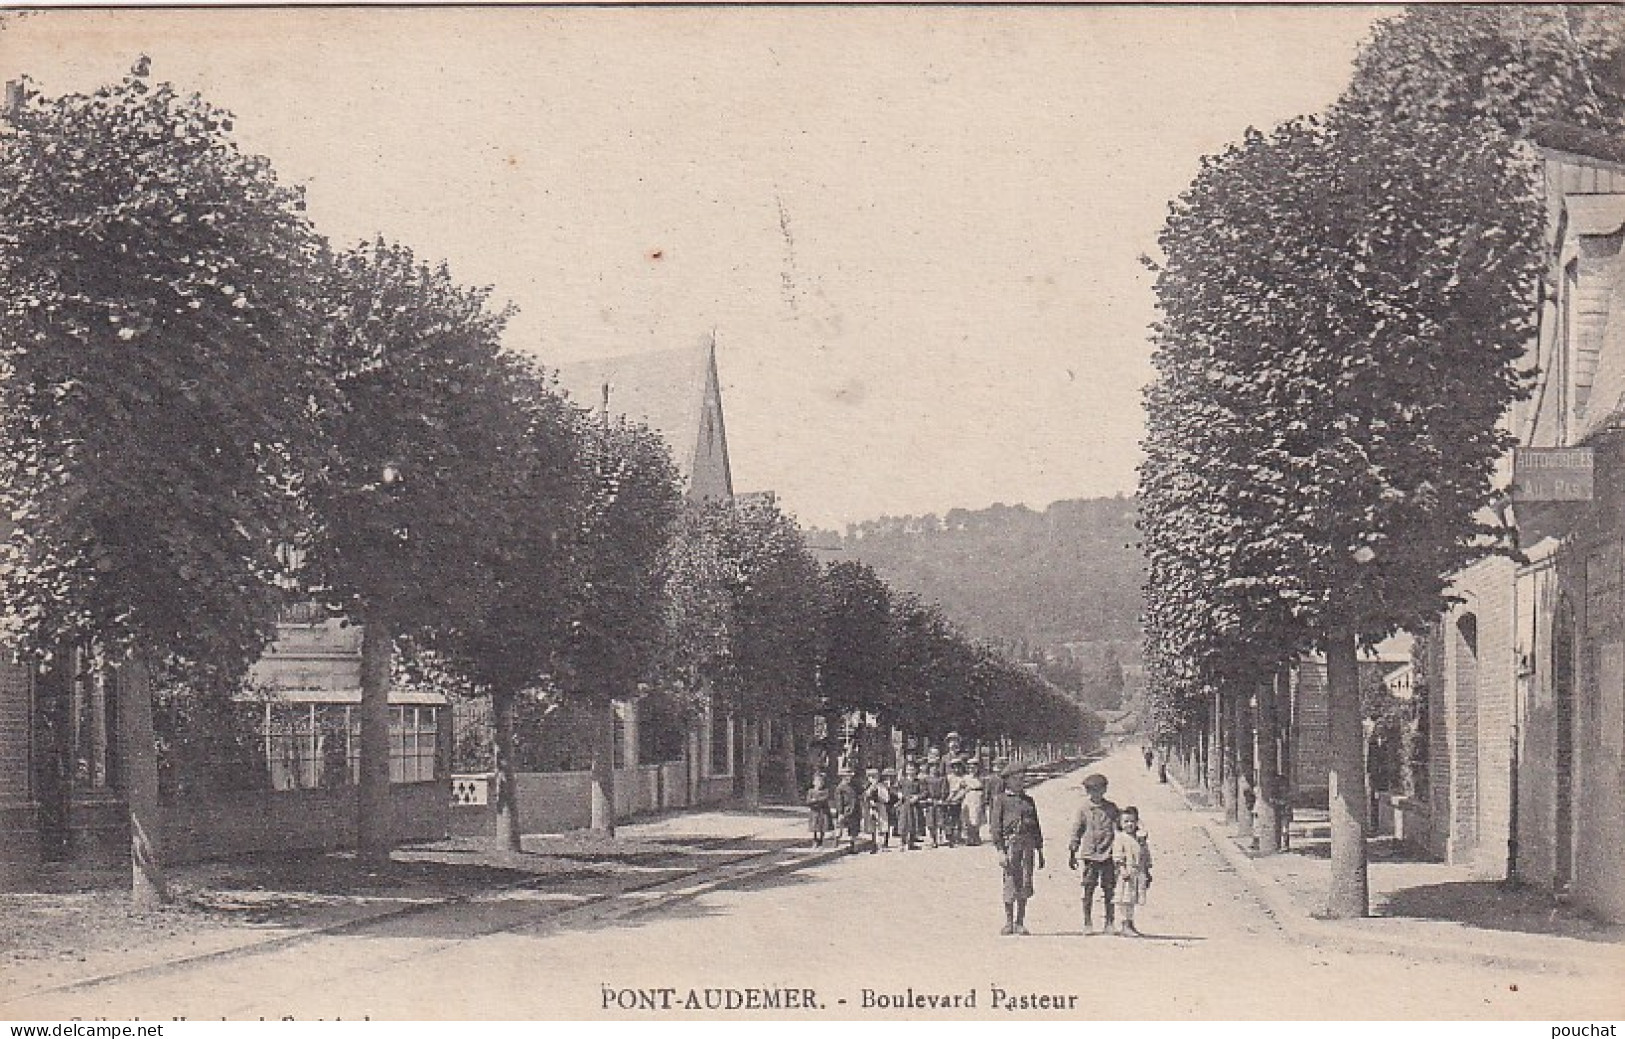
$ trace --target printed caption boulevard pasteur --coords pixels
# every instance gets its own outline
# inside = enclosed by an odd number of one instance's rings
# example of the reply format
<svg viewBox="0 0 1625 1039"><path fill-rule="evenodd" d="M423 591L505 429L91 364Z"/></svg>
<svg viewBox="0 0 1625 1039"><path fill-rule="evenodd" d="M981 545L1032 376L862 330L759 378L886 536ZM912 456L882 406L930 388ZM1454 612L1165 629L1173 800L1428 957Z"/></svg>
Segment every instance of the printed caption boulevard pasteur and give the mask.
<svg viewBox="0 0 1625 1039"><path fill-rule="evenodd" d="M985 1009L1000 1012L1060 1012L1077 1010L1079 995L1072 993L1021 992L991 985L984 989L973 988L957 992L930 992L907 987L897 991L860 988L855 996L827 994L812 988L741 988L617 987L606 984L600 986L600 1009L604 1011L650 1012L733 1011L819 1011L834 1008L886 1011L976 1010Z"/></svg>

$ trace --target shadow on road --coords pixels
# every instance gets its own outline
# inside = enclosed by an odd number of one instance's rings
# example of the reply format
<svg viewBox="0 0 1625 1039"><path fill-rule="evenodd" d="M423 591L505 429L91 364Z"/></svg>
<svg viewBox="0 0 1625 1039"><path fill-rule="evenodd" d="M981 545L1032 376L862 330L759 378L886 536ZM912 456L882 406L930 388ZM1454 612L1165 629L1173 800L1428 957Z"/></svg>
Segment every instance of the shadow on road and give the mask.
<svg viewBox="0 0 1625 1039"><path fill-rule="evenodd" d="M1103 945L1118 942L1127 943L1153 941L1176 942L1201 942L1207 940L1205 936L1162 934L1143 932L1136 938L1129 939L1114 934L1091 931L1074 930L1053 932L1034 932L1034 936L1065 938L1099 939Z"/></svg>
<svg viewBox="0 0 1625 1039"><path fill-rule="evenodd" d="M1567 907L1555 904L1549 893L1530 889L1510 889L1491 881L1465 881L1408 887L1390 893L1381 909L1382 916L1446 920L1481 929L1555 935L1594 942L1615 944L1625 942L1625 926L1604 924L1590 919Z"/></svg>

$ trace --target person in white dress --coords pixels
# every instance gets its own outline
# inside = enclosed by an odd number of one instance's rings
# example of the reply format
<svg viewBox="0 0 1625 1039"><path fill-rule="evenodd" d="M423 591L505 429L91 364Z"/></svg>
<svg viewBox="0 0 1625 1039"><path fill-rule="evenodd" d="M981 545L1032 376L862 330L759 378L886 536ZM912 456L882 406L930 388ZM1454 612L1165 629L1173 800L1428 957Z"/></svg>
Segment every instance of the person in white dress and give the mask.
<svg viewBox="0 0 1625 1039"><path fill-rule="evenodd" d="M1132 805L1122 809L1119 820L1119 829L1113 838L1112 857L1116 865L1117 885L1115 896L1120 936L1142 937L1134 922L1135 906L1145 904L1151 881L1152 856L1147 835L1140 831L1138 809Z"/></svg>
<svg viewBox="0 0 1625 1039"><path fill-rule="evenodd" d="M981 828L985 805L985 788L979 760L972 757L967 765L963 786L963 799L961 805L961 825L966 844L972 846L981 845Z"/></svg>

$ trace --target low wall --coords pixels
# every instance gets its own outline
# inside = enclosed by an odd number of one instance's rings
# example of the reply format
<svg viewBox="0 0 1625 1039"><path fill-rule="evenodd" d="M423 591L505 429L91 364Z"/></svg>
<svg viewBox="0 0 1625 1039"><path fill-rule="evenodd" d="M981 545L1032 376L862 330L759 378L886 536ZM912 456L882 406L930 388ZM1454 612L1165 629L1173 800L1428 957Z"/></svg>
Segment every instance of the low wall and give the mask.
<svg viewBox="0 0 1625 1039"><path fill-rule="evenodd" d="M521 773L516 776L517 795L521 831L527 833L555 833L588 827L591 823L591 780L589 771L551 773ZM494 820L493 804L488 810Z"/></svg>
<svg viewBox="0 0 1625 1039"><path fill-rule="evenodd" d="M591 774L587 770L549 773L519 773L516 777L521 832L527 833L559 833L591 826ZM615 770L616 819L626 819L650 812L688 807L686 762L680 761ZM458 796L450 809L449 831L459 836L489 836L495 833L494 780L488 775L453 777ZM711 781L726 784L731 794L731 780Z"/></svg>
<svg viewBox="0 0 1625 1039"><path fill-rule="evenodd" d="M1414 850L1432 856L1434 843L1430 815L1427 804L1405 796L1385 793L1377 795L1377 834L1393 836Z"/></svg>
<svg viewBox="0 0 1625 1039"><path fill-rule="evenodd" d="M173 862L189 862L230 855L273 850L331 850L353 847L356 839L356 787L348 786L330 789L254 792L167 805L160 810L166 853ZM450 818L449 782L442 781L392 785L393 833L399 842L440 839L447 834Z"/></svg>
<svg viewBox="0 0 1625 1039"><path fill-rule="evenodd" d="M701 778L699 785L699 801L700 805L720 803L731 799L735 796L734 777L719 777L717 778Z"/></svg>

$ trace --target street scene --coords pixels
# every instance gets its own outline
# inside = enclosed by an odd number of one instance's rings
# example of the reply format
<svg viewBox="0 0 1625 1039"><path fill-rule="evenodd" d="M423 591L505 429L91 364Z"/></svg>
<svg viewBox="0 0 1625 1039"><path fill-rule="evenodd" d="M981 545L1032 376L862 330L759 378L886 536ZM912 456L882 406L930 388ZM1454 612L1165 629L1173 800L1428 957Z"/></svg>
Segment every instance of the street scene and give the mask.
<svg viewBox="0 0 1625 1039"><path fill-rule="evenodd" d="M1625 952L1625 9L1585 4L1361 6L40 8L0 10L0 1019L23 1020L1619 1021Z"/></svg>
<svg viewBox="0 0 1625 1039"><path fill-rule="evenodd" d="M43 1020L70 1013L108 1018L277 1018L294 1011L305 1019L538 1017L691 1019L706 1012L682 1007L689 996L741 1002L732 1016L802 1017L802 1010L744 1010L748 990L815 989L818 1017L926 1019L964 1018L963 1008L926 1006L927 997L975 997L975 1016L1099 1017L1103 1019L1505 1019L1561 1012L1571 1018L1616 1016L1618 960L1597 955L1598 942L1618 941L1618 930L1527 934L1394 917L1380 935L1304 933L1307 920L1278 919L1261 896L1260 880L1221 854L1200 814L1138 764L1136 749L1103 762L1115 799L1141 807L1158 862L1158 880L1140 918L1143 941L1081 931L1078 875L1065 869L1065 829L1084 797L1073 773L1041 783L1034 790L1051 855L1036 878L1027 939L997 940L999 866L991 846L837 856L786 870L782 864L732 880L699 874L585 907L539 884L489 892L470 902L435 905L329 935L311 933L181 964L144 967L0 1004L6 1017ZM780 819L757 840L804 846L795 820ZM1077 999L1057 1012L1026 1012L1015 1001L1035 996ZM654 959L648 950L690 949L691 955ZM1273 986L1258 984L1260 975L1304 980ZM867 928L864 920L902 920L907 926ZM739 827L739 820L694 821L699 826Z"/></svg>

